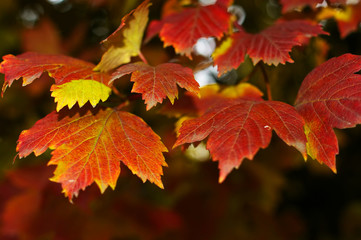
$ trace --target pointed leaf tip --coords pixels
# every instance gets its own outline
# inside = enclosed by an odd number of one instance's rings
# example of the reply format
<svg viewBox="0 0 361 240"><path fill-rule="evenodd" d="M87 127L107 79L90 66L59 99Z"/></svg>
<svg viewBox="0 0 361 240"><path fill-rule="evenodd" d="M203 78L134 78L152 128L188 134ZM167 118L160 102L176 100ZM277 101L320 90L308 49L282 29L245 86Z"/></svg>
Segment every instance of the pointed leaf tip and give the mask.
<svg viewBox="0 0 361 240"><path fill-rule="evenodd" d="M63 192L70 200L78 194L79 190L84 189L95 181L103 193L109 185L114 190L120 171L120 160L124 163L132 172L141 178L143 182L147 180L163 188L161 177L163 173L162 167L166 166L162 152L168 151L159 138L142 119L130 113L111 109L97 108L89 111L75 107L71 110L64 109L59 112L53 112L37 122L30 130L25 131L20 135L17 148L20 156L24 157L33 152L40 154L48 148L54 149L49 165L56 165L57 167L51 180L62 184Z"/></svg>
<svg viewBox="0 0 361 240"><path fill-rule="evenodd" d="M164 43L164 46L173 46L176 52L185 55L191 59L192 58L191 53L193 47L200 38L205 37L215 37L219 39L227 32L230 24L230 15L227 11L227 8L217 4L205 6L200 6L193 8L184 8L181 12L173 14L164 18L160 23L158 22L156 26L156 31L160 30L159 36ZM153 30L151 34L155 34Z"/></svg>
<svg viewBox="0 0 361 240"><path fill-rule="evenodd" d="M306 137L303 129L304 123L303 119L292 106L281 102L273 101L265 101L259 98L222 98L218 95L203 100L213 102L208 111L198 118L185 121L179 130L179 136L174 146L201 141L208 137L207 144L207 148L210 152L213 160L219 162L220 175L219 180L221 183L231 171L239 166L245 158L252 159L260 148L265 148L269 145L272 132L269 130L273 129L281 139L289 145L294 147L301 152L303 156L306 155ZM264 127L269 125L269 129Z"/></svg>
<svg viewBox="0 0 361 240"><path fill-rule="evenodd" d="M322 34L328 34L322 30L321 26L305 20L293 20L291 21L280 21L268 28L256 34L252 34L248 33L243 30L234 33L221 44L215 51L212 56L214 59L214 65L217 65L219 70L219 76L233 69L236 69L245 59L246 54L252 59L254 64L257 64L260 60L269 65L285 64L287 62L293 62L289 54L294 46L302 45L305 39Z"/></svg>
<svg viewBox="0 0 361 240"><path fill-rule="evenodd" d="M145 28L148 22L149 6L152 4L147 0L146 0L135 9L128 14L123 18L121 23L117 30L102 42L107 50L103 55L100 62L94 69L94 71L107 72L123 64L130 62L131 58L139 55L141 45Z"/></svg>
<svg viewBox="0 0 361 240"><path fill-rule="evenodd" d="M52 86L51 90L56 102L58 102L57 109L58 110L67 105L71 108L77 101L80 105L84 105L89 100L93 105L97 104L100 100L105 101L107 93L111 94L107 86L110 79L110 75L93 71L94 64L66 56L43 54L28 52L16 56L10 55L3 56L4 61L1 64L1 69L5 75L5 79L2 91L2 95L7 87L12 85L13 81L23 78L23 86L30 84L45 72L46 72L55 80L55 84ZM94 87L94 92L90 91L89 87ZM88 82L83 82L86 78Z"/></svg>
<svg viewBox="0 0 361 240"><path fill-rule="evenodd" d="M199 84L195 81L193 73L191 69L175 63L167 63L161 64L155 67L146 64L142 62L136 62L138 63L129 64L122 66L115 71L112 75L112 81L127 74L132 74L131 81L134 82L132 92L141 93L148 110L155 106L158 103L162 103L164 98L168 97L172 104L178 96L178 92L177 85L191 92L198 94L199 92Z"/></svg>
<svg viewBox="0 0 361 240"><path fill-rule="evenodd" d="M306 76L299 90L295 105L295 107L305 121L305 132L308 140L307 147L307 152L311 157L328 166L332 171L336 173L336 156L339 151L337 138L332 128L341 128L339 129L349 128L361 123L361 76L355 73L361 70L361 56L349 54L345 54L331 59L316 68Z"/></svg>

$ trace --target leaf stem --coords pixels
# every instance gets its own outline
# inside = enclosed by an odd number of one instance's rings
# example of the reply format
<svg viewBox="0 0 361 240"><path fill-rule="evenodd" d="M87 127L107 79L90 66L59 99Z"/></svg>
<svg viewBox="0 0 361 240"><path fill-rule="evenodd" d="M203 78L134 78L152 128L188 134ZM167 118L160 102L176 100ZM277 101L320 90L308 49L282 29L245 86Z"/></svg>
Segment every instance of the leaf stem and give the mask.
<svg viewBox="0 0 361 240"><path fill-rule="evenodd" d="M267 91L267 94L268 100L272 100L271 90L270 83L268 76L263 64L258 64L261 70L263 76Z"/></svg>
<svg viewBox="0 0 361 240"><path fill-rule="evenodd" d="M148 65L149 65L148 62L140 50L139 52L139 56L144 63Z"/></svg>
<svg viewBox="0 0 361 240"><path fill-rule="evenodd" d="M236 20L233 24L233 25L238 31L243 32L243 28L239 25L237 21Z"/></svg>
<svg viewBox="0 0 361 240"><path fill-rule="evenodd" d="M113 85L111 86L113 87L111 87L114 93L115 94L119 97L123 99L124 97L124 95L120 93L118 89Z"/></svg>

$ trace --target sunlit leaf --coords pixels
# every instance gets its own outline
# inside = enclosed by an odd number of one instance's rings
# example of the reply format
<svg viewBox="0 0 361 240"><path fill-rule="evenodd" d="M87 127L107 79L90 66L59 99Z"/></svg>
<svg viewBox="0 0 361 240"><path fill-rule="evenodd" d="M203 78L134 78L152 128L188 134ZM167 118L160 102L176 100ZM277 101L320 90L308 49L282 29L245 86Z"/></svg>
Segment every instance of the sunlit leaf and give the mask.
<svg viewBox="0 0 361 240"><path fill-rule="evenodd" d="M279 22L273 25L257 34L251 34L247 33L242 29L238 32L233 33L229 38L225 40L219 48L217 48L213 55L214 60L214 64L218 66L219 75L238 67L244 60L246 53L252 59L254 64L255 64L262 60L265 63L271 65L285 64L287 62L293 62L289 54L294 46L303 44L303 39L320 34L326 34L322 29L320 25L315 25L307 21L301 20L292 20L294 21Z"/></svg>
<svg viewBox="0 0 361 240"><path fill-rule="evenodd" d="M60 102L57 108L59 111L63 106L68 105L69 107L73 106L75 102L79 102L81 106L87 101L91 101L93 106L100 100L107 99L105 92L107 92L109 96L110 92L106 90L107 88L110 78L108 74L96 72L93 72L94 64L66 56L41 54L28 52L17 56L9 55L3 57L4 61L0 65L0 72L6 75L2 91L2 95L8 86L11 86L14 81L23 78L23 86L30 84L45 72L46 72L54 79L55 83L50 90L55 90L54 96L56 97L56 102ZM88 92L92 89L83 89L84 85L88 87L94 86L97 81L98 90L96 96L92 95L84 95L84 92ZM60 95L60 91L64 91L65 89L72 92L62 92ZM89 83L85 83L86 80L91 80ZM64 96L67 99L60 99ZM72 80L83 80L81 81L75 81ZM71 85L64 85L68 83Z"/></svg>
<svg viewBox="0 0 361 240"><path fill-rule="evenodd" d="M92 80L73 80L73 81L60 85L53 85L51 89L52 93L51 96L55 98L55 102L57 103L57 111L58 111L67 105L70 110L78 101L79 108L83 106L89 101L92 106L95 107L99 101L106 101L111 93L111 89L103 84L99 82Z"/></svg>
<svg viewBox="0 0 361 240"><path fill-rule="evenodd" d="M142 119L130 113L111 109L96 108L91 111L80 110L75 108L71 111L53 112L37 122L31 129L23 131L20 135L17 148L20 158L28 156L33 151L37 156L43 153L47 148L54 149L49 165L57 165L52 181L61 183L65 194L70 199L80 191L95 181L103 193L108 186L114 189L120 172L120 161L124 163L130 170L144 181L148 180L163 188L161 179L162 171L162 166L166 166L162 152L168 151L158 137Z"/></svg>
<svg viewBox="0 0 361 240"><path fill-rule="evenodd" d="M101 60L99 64L94 68L95 71L99 71L106 72L115 68L122 64L129 63L131 59L131 57L138 56L140 52L141 43L142 41L145 28L148 22L148 15L149 11L148 9L151 4L146 0L130 13L123 17L121 24L115 32L111 34L108 38L103 41L103 43L107 50L103 55Z"/></svg>

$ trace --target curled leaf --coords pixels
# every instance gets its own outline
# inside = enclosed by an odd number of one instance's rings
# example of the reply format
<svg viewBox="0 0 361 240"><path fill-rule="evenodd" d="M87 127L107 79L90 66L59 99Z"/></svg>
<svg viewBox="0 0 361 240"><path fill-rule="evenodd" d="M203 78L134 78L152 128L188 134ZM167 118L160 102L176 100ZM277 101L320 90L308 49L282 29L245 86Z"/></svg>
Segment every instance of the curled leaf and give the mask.
<svg viewBox="0 0 361 240"><path fill-rule="evenodd" d="M96 71L107 72L123 64L130 63L131 57L138 56L140 51L141 44L145 28L148 22L148 15L149 11L148 9L151 4L146 0L135 9L124 17L118 29L102 42L107 50L103 55L101 60L99 64L93 69Z"/></svg>

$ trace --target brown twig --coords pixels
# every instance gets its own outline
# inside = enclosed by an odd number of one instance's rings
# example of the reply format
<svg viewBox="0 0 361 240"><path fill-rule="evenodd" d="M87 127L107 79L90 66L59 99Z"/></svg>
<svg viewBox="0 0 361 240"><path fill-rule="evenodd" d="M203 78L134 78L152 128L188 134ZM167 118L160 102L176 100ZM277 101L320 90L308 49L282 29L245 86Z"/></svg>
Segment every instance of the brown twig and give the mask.
<svg viewBox="0 0 361 240"><path fill-rule="evenodd" d="M261 70L263 76L267 91L267 94L268 100L272 100L271 90L270 83L268 76L263 64L262 63L258 63L260 64L257 64Z"/></svg>
<svg viewBox="0 0 361 240"><path fill-rule="evenodd" d="M125 97L122 93L120 93L118 89L113 85L112 84L112 88L111 86L113 92L115 92L113 93L122 99L126 98Z"/></svg>
<svg viewBox="0 0 361 240"><path fill-rule="evenodd" d="M140 50L139 52L139 56L144 63L148 65L148 62Z"/></svg>

